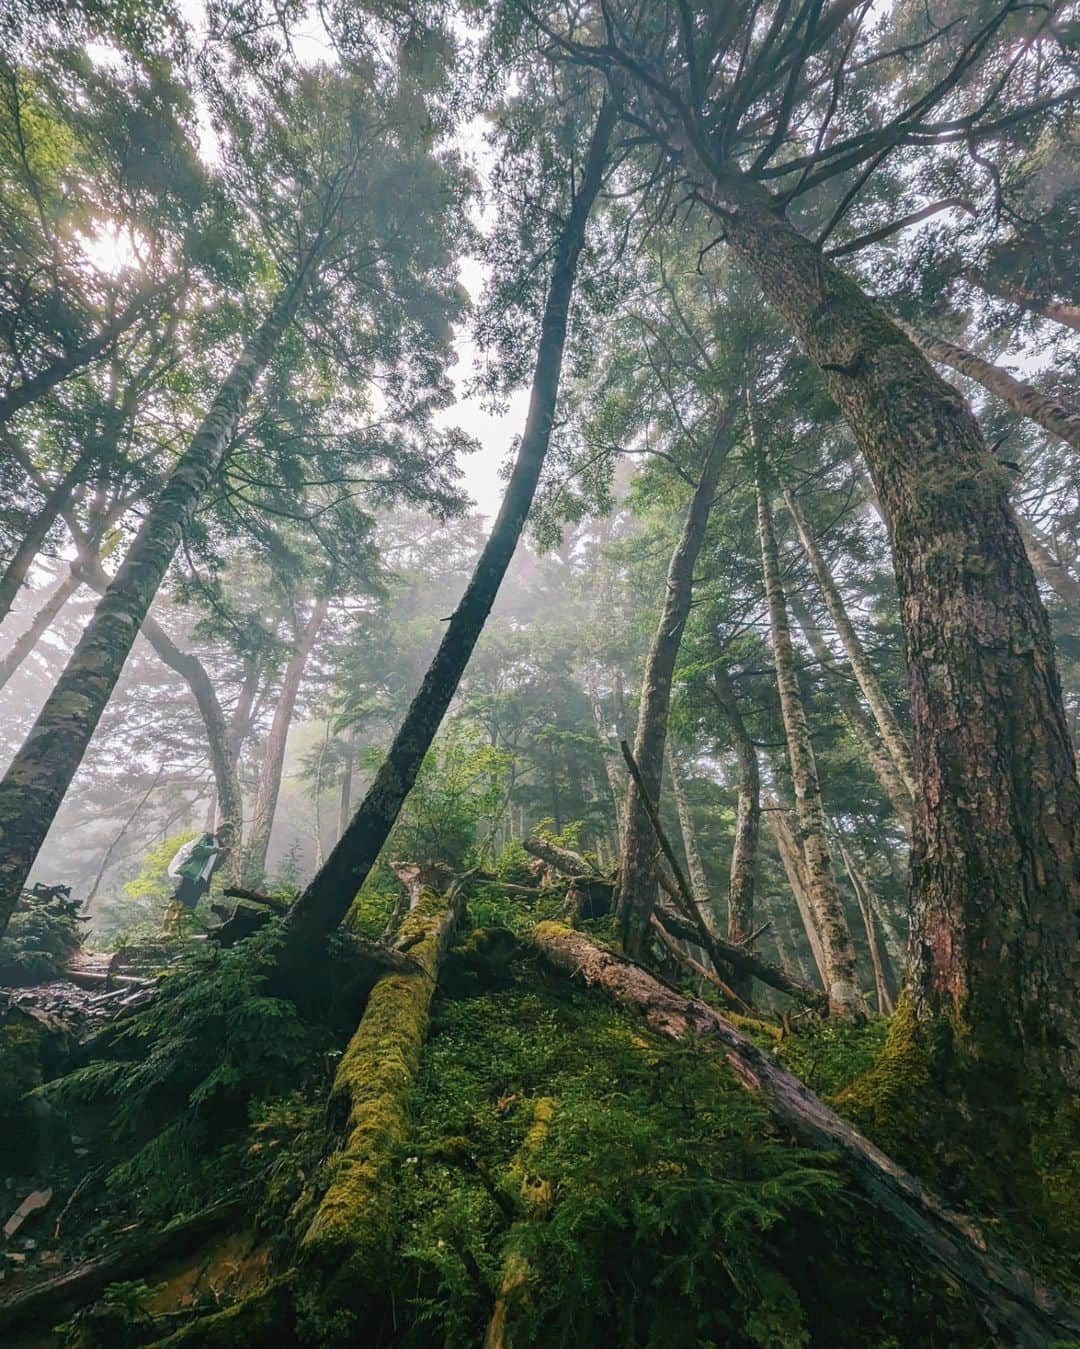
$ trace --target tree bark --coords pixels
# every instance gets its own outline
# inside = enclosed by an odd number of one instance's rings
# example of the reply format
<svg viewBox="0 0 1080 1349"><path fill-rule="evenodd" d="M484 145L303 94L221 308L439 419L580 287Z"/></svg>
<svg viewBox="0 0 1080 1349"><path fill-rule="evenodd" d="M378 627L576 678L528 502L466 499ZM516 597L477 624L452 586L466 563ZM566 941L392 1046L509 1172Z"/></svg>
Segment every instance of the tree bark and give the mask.
<svg viewBox="0 0 1080 1349"><path fill-rule="evenodd" d="M15 640L10 650L0 663L0 690L5 686L30 654L46 631L50 628L67 602L78 589L82 582L74 570L69 568L68 573L54 589L46 601L33 616L30 623Z"/></svg>
<svg viewBox="0 0 1080 1349"><path fill-rule="evenodd" d="M808 523L794 495L785 487L783 491L784 501L798 532L803 549L816 578L834 627L840 639L856 679L876 722L883 742L901 779L908 798L907 813L909 817L915 790L915 772L909 745L854 628L839 590L821 553Z"/></svg>
<svg viewBox="0 0 1080 1349"><path fill-rule="evenodd" d="M809 884L805 861L797 839L788 822L786 809L771 793L764 796L766 817L790 887L822 986L827 988L826 962L818 926L809 896Z"/></svg>
<svg viewBox="0 0 1080 1349"><path fill-rule="evenodd" d="M804 1146L843 1156L847 1177L875 1211L899 1226L919 1258L928 1260L962 1286L993 1332L1010 1344L1047 1345L1080 1335L1080 1312L991 1246L972 1220L949 1209L932 1191L886 1156L709 1005L683 997L641 968L611 951L598 947L582 934L553 923L541 923L533 937L546 962L573 980L600 987L622 1007L641 1013L654 1032L677 1043L693 1041L702 1053L714 1049L745 1088L759 1094L766 1107Z"/></svg>
<svg viewBox="0 0 1080 1349"><path fill-rule="evenodd" d="M702 546L719 476L732 444L732 409L729 405L719 421L685 515L682 531L670 560L659 619L644 670L633 754L652 802L659 804L672 678L692 600L694 568ZM652 829L636 783L632 779L628 782L625 802L618 919L622 946L632 957L644 956L650 934L649 923L656 897L655 844Z"/></svg>
<svg viewBox="0 0 1080 1349"><path fill-rule="evenodd" d="M994 280L988 276L968 271L964 273L966 280L976 287L988 293L1011 302L1037 315L1080 331L1080 306L1070 303L1051 300L1039 296L1029 289Z"/></svg>
<svg viewBox="0 0 1080 1349"><path fill-rule="evenodd" d="M845 671L837 668L833 655L820 630L803 603L794 594L791 598L791 608L815 658L826 673L831 673L840 709L864 751L871 768L908 834L911 828L913 805L912 795L894 760L870 719Z"/></svg>
<svg viewBox="0 0 1080 1349"><path fill-rule="evenodd" d="M523 529L547 451L557 399L570 302L588 220L605 176L609 143L618 116L614 103L605 99L595 126L578 190L558 241L544 312L526 426L500 511L464 594L447 627L442 642L361 805L323 866L298 898L289 917L292 950L301 950L307 941L321 941L343 918L384 845L453 697L492 606Z"/></svg>
<svg viewBox="0 0 1080 1349"><path fill-rule="evenodd" d="M947 366L981 385L989 392L1016 412L1041 426L1052 435L1062 440L1075 450L1080 451L1080 415L1068 412L1062 405L988 360L945 339L932 337L897 319L898 326L934 361Z"/></svg>
<svg viewBox="0 0 1080 1349"><path fill-rule="evenodd" d="M756 750L740 710L734 684L727 670L720 666L715 669L712 690L714 700L726 721L736 758L738 774L737 789L738 793L737 814L729 876L727 937L729 941L737 943L745 939L753 929L761 805L760 796L760 773ZM748 998L752 990L750 982L740 977L733 985L741 997Z"/></svg>
<svg viewBox="0 0 1080 1349"><path fill-rule="evenodd" d="M5 930L25 881L109 699L138 632L200 498L218 468L258 380L297 309L313 258L309 259L236 360L207 415L146 518L123 563L108 588L28 736L0 784L0 937Z"/></svg>
<svg viewBox="0 0 1080 1349"><path fill-rule="evenodd" d="M852 865L847 849L839 842L839 849L862 919L874 976L878 1013L887 1017L895 1010L894 983L887 966L888 957L879 943L875 919L876 909L872 895L863 886Z"/></svg>
<svg viewBox="0 0 1080 1349"><path fill-rule="evenodd" d="M837 1016L854 1016L865 1010L858 977L856 954L835 874L827 836L825 816L808 722L800 693L794 649L791 640L774 527L765 480L763 455L756 451L756 489L758 522L763 572L780 703L787 742L799 830L799 840L806 867L808 897L820 939L830 1010Z"/></svg>
<svg viewBox="0 0 1080 1349"><path fill-rule="evenodd" d="M242 873L245 884L256 884L262 881L280 786L287 740L304 671L327 612L328 600L320 597L315 603L307 622L297 636L296 648L286 667L264 752L248 838L244 851Z"/></svg>
<svg viewBox="0 0 1080 1349"><path fill-rule="evenodd" d="M956 1028L972 1064L1010 1060L1020 1081L1046 1075L1053 1090L1080 1080L1080 1010L1077 1003L1077 914L1080 910L1080 790L1046 613L1009 503L1007 474L990 456L975 420L959 394L936 374L926 358L861 290L785 220L768 194L741 174L716 177L727 241L747 263L823 375L867 462L889 527L907 643L917 785L912 854L913 963L908 977L919 1016L944 1018Z"/></svg>

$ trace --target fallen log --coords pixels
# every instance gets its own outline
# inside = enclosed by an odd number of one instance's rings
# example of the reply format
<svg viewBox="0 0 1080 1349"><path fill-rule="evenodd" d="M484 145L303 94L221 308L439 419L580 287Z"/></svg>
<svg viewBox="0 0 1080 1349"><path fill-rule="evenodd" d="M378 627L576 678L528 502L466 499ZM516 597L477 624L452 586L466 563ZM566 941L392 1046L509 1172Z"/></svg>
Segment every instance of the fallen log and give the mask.
<svg viewBox="0 0 1080 1349"><path fill-rule="evenodd" d="M523 1234L528 1224L540 1221L546 1216L553 1202L552 1184L535 1174L535 1167L549 1134L557 1103L551 1097L541 1097L533 1104L533 1121L526 1135L513 1167L513 1178L517 1183L522 1213L509 1232L499 1291L485 1335L482 1349L506 1349L511 1318L516 1307L527 1298L529 1283L535 1276L521 1247Z"/></svg>
<svg viewBox="0 0 1080 1349"><path fill-rule="evenodd" d="M1080 1310L1040 1283L1004 1253L992 1248L974 1220L947 1207L930 1189L880 1151L714 1009L703 1002L681 996L638 965L558 923L540 923L534 931L534 943L552 969L605 990L619 1005L640 1012L654 1031L675 1042L697 1039L703 1049L715 1046L745 1088L759 1093L769 1110L807 1147L841 1154L850 1178L875 1210L893 1220L922 1255L968 1292L991 1330L1012 1345L1048 1346L1080 1337Z"/></svg>
<svg viewBox="0 0 1080 1349"><path fill-rule="evenodd" d="M346 1141L330 1165L331 1181L301 1244L301 1256L321 1285L320 1299L323 1309L354 1306L384 1281L391 1255L395 1223L395 1159L408 1137L408 1094L419 1064L438 972L458 918L462 888L459 884L449 898L428 889L404 920L396 947L408 952L411 968L382 975L373 987L360 1023L338 1066L330 1103L346 1116Z"/></svg>
<svg viewBox="0 0 1080 1349"><path fill-rule="evenodd" d="M75 1311L90 1304L112 1283L137 1277L149 1269L153 1263L191 1250L242 1211L243 1194L236 1194L180 1223L132 1237L73 1269L37 1282L0 1301L0 1330L7 1330L39 1318L48 1327Z"/></svg>
<svg viewBox="0 0 1080 1349"><path fill-rule="evenodd" d="M534 837L528 837L521 842L524 850L533 856L546 862L557 870L570 877L598 877L595 868L577 853L545 840Z"/></svg>

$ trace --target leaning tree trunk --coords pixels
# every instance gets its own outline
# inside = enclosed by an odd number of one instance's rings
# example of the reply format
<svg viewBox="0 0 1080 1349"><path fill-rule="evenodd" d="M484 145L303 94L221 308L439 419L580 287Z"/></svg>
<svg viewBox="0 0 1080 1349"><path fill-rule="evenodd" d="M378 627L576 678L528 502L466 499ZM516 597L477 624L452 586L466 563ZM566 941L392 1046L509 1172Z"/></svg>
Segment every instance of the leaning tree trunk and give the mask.
<svg viewBox="0 0 1080 1349"><path fill-rule="evenodd" d="M151 292L138 296L113 320L102 327L97 334L82 345L53 360L39 372L12 388L0 398L0 424L6 422L22 409L43 396L62 382L97 359L126 331L131 327L143 312L150 300L162 292L159 288Z"/></svg>
<svg viewBox="0 0 1080 1349"><path fill-rule="evenodd" d="M931 337L898 320L898 325L934 361L947 366L977 383L1020 415L1033 421L1075 450L1080 451L1080 415L1068 412L1061 404L982 357L945 339Z"/></svg>
<svg viewBox="0 0 1080 1349"><path fill-rule="evenodd" d="M533 938L546 962L575 981L599 987L625 1009L641 1014L654 1032L677 1043L692 1042L696 1052L721 1054L732 1072L805 1147L841 1155L848 1180L877 1214L898 1226L917 1256L945 1272L950 1283L960 1284L1001 1343L1038 1346L1073 1341L1080 1333L1080 1312L993 1247L971 1219L948 1208L933 1192L880 1151L708 1004L681 996L641 967L590 941L582 934L555 923L540 923Z"/></svg>
<svg viewBox="0 0 1080 1349"><path fill-rule="evenodd" d="M1074 1083L1080 1076L1080 1016L1076 972L1080 902L1080 791L1047 618L1011 507L1006 470L996 465L963 398L937 375L925 356L854 283L791 226L765 191L742 175L716 178L727 241L751 268L824 377L869 465L890 533L907 642L917 784L912 853L913 964L908 977L918 1015L947 1018L970 1053L969 1062L1011 1060L1019 1081L1033 1074Z"/></svg>
<svg viewBox="0 0 1080 1349"><path fill-rule="evenodd" d="M692 600L694 568L702 546L719 476L732 443L732 410L730 406L720 419L684 519L683 528L669 563L660 615L643 674L634 755L651 801L659 803L672 679ZM620 878L619 925L623 949L636 958L644 955L650 935L650 921L656 897L655 837L635 780L629 780L625 802Z"/></svg>
<svg viewBox="0 0 1080 1349"><path fill-rule="evenodd" d="M771 794L765 794L764 801L766 816L801 922L822 987L827 987L826 962L817 920L809 896L809 882L805 860L797 839L789 824L787 808Z"/></svg>
<svg viewBox="0 0 1080 1349"><path fill-rule="evenodd" d="M68 574L61 579L45 602L34 614L28 626L22 631L0 663L0 690L5 686L34 649L44 634L52 625L67 602L81 586L81 580L73 569L69 569Z"/></svg>
<svg viewBox="0 0 1080 1349"><path fill-rule="evenodd" d="M1038 295L1029 289L993 279L985 275L968 271L964 273L965 279L974 286L988 293L1011 302L1031 313L1080 331L1080 305L1047 299Z"/></svg>
<svg viewBox="0 0 1080 1349"><path fill-rule="evenodd" d="M791 608L815 658L824 671L835 676L833 683L840 708L866 755L868 762L906 831L910 834L913 805L912 794L900 773L896 762L872 723L845 671L837 669L833 655L820 630L803 603L794 594L791 598Z"/></svg>
<svg viewBox="0 0 1080 1349"><path fill-rule="evenodd" d="M31 868L110 697L139 630L201 496L215 474L260 377L298 306L314 257L310 257L246 346L219 390L211 408L148 515L24 743L0 784L0 937L4 931Z"/></svg>
<svg viewBox="0 0 1080 1349"><path fill-rule="evenodd" d="M872 894L862 886L862 878L857 875L843 841L838 841L838 846L863 923L874 977L878 1013L884 1016L890 1016L895 1009L895 981L890 977L892 972L888 967L888 958L879 941L876 923L876 907Z"/></svg>
<svg viewBox="0 0 1080 1349"><path fill-rule="evenodd" d="M449 621L441 644L361 805L324 864L295 903L289 917L292 950L301 951L307 941L321 941L344 917L384 845L455 693L517 545L533 499L549 443L557 397L570 303L588 220L605 176L610 139L617 119L616 105L605 99L596 124L576 196L558 242L543 318L526 426L500 511L464 594Z"/></svg>
<svg viewBox="0 0 1080 1349"><path fill-rule="evenodd" d="M15 552L0 575L0 623L7 616L49 532L68 505L75 491L85 481L87 470L97 457L97 452L84 451L72 466L46 495L44 502L23 536Z"/></svg>
<svg viewBox="0 0 1080 1349"><path fill-rule="evenodd" d="M1066 604L1080 612L1080 583L1052 553L1037 528L1022 516L1018 516L1018 525L1029 557L1036 572L1044 581Z"/></svg>
<svg viewBox="0 0 1080 1349"><path fill-rule="evenodd" d="M842 596L818 547L812 531L794 495L785 486L783 493L785 504L797 530L804 551L820 588L830 617L843 646L857 681L877 724L882 739L900 777L908 797L908 816L915 789L915 774L909 745L850 619Z"/></svg>
<svg viewBox="0 0 1080 1349"><path fill-rule="evenodd" d="M244 884L255 885L262 881L280 787L288 735L302 678L313 647L326 616L329 600L321 597L315 604L307 622L299 634L296 648L286 667L264 751L248 840L244 849L242 872Z"/></svg>
<svg viewBox="0 0 1080 1349"><path fill-rule="evenodd" d="M757 508L763 572L780 703L788 749L802 853L805 860L809 898L821 943L826 988L831 1012L840 1016L851 1016L865 1010L858 977L856 955L829 849L824 811L809 727L801 696L780 571L776 538L764 475L763 455L755 452Z"/></svg>
<svg viewBox="0 0 1080 1349"><path fill-rule="evenodd" d="M665 746L665 757L679 824L692 894L704 920L710 928L715 928L715 921L710 902L708 882L698 845L681 767L669 739Z"/></svg>
<svg viewBox="0 0 1080 1349"><path fill-rule="evenodd" d="M719 665L714 672L713 691L715 701L727 723L738 767L738 795L737 814L729 876L728 907L728 940L735 943L745 940L753 930L755 895L761 806L760 795L760 773L756 749L741 713L734 684L727 670ZM750 999L752 982L741 976L732 982L735 990L742 998Z"/></svg>

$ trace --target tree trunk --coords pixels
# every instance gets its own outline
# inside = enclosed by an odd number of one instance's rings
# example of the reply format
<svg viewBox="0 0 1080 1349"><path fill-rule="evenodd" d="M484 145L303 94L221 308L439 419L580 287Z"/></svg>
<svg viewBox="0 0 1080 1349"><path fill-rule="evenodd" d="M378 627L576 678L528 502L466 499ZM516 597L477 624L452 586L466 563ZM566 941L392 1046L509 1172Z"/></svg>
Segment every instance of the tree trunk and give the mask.
<svg viewBox="0 0 1080 1349"><path fill-rule="evenodd" d="M1080 305L1046 299L1025 288L994 280L987 276L968 271L964 273L965 279L974 286L988 293L1009 301L1037 315L1080 331Z"/></svg>
<svg viewBox="0 0 1080 1349"><path fill-rule="evenodd" d="M820 370L868 462L890 532L907 643L917 785L912 854L913 963L908 978L920 1016L945 1018L955 1027L972 1063L1011 1060L1020 1081L1044 1074L1074 1083L1080 1076L1076 914L1080 911L1080 790L1046 613L1008 499L1007 473L991 459L971 411L922 354L860 289L785 220L766 193L742 175L718 178L727 240L749 265Z"/></svg>
<svg viewBox="0 0 1080 1349"><path fill-rule="evenodd" d="M793 494L785 486L783 493L786 506L797 529L803 549L810 563L835 629L840 638L857 681L876 722L885 746L906 791L908 818L915 789L915 774L909 745L882 688L876 672L869 661L848 614L841 594L818 547L808 523Z"/></svg>
<svg viewBox="0 0 1080 1349"><path fill-rule="evenodd" d="M730 406L720 419L685 516L682 532L670 560L659 620L645 666L633 754L651 801L659 804L672 678L692 600L693 573L703 542L720 473L732 444L732 410ZM627 785L620 878L619 925L623 948L633 957L643 957L650 935L649 923L656 897L655 843L653 832L636 783L631 779Z"/></svg>
<svg viewBox="0 0 1080 1349"><path fill-rule="evenodd" d="M40 372L12 388L0 398L0 425L7 421L23 408L41 397L73 374L91 363L111 346L114 341L133 325L152 298L160 293L160 289L136 297L116 319L106 325L91 339L78 348L55 359Z"/></svg>
<svg viewBox="0 0 1080 1349"><path fill-rule="evenodd" d="M315 603L308 620L297 636L296 648L286 667L264 752L242 869L244 883L251 885L261 882L265 870L267 853L279 794L287 740L304 671L327 612L328 600L320 597Z"/></svg>
<svg viewBox="0 0 1080 1349"><path fill-rule="evenodd" d="M155 619L148 614L143 621L140 633L161 661L185 681L196 703L206 731L207 745L218 801L218 830L223 863L240 843L242 827L242 795L237 772L236 757L229 749L229 732L222 708L206 669L197 657L180 649ZM80 543L83 553L81 562L76 564L79 577L100 594L108 594L110 579L84 536Z"/></svg>
<svg viewBox="0 0 1080 1349"><path fill-rule="evenodd" d="M324 865L295 903L289 918L294 950L302 949L306 941L319 941L342 920L382 849L448 708L492 606L523 529L547 451L556 404L570 302L588 220L604 179L610 138L617 119L615 105L606 99L597 120L574 202L559 239L542 322L528 415L515 463L497 519L459 605L448 622L442 642L365 798Z"/></svg>
<svg viewBox="0 0 1080 1349"><path fill-rule="evenodd" d="M790 887L822 986L827 988L826 962L817 921L809 896L809 884L805 861L797 839L788 822L786 809L771 793L764 796L766 817Z"/></svg>
<svg viewBox="0 0 1080 1349"><path fill-rule="evenodd" d="M1012 1345L1043 1345L1075 1339L1080 1332L1080 1312L991 1246L972 1220L949 1209L933 1192L880 1151L714 1009L704 1003L682 997L639 966L593 943L584 935L554 923L540 923L533 937L546 962L575 981L598 986L621 1006L642 1014L654 1033L680 1044L692 1040L699 1052L717 1051L744 1087L759 1094L764 1105L806 1147L842 1155L849 1180L876 1212L898 1226L912 1246L917 1258L927 1260L963 1287L993 1332Z"/></svg>
<svg viewBox="0 0 1080 1349"><path fill-rule="evenodd" d="M834 871L811 736L801 696L779 565L777 545L765 481L763 455L755 453L758 521L764 579L778 687L794 789L800 842L807 872L807 893L820 938L830 1010L841 1017L860 1013L864 1006L859 984L855 950Z"/></svg>
<svg viewBox="0 0 1080 1349"><path fill-rule="evenodd" d="M845 671L837 668L832 653L821 632L803 603L794 594L791 598L791 608L814 656L825 672L833 675L833 684L842 713L865 752L871 768L889 799L906 832L910 834L913 805L912 795L894 760L870 719Z"/></svg>
<svg viewBox="0 0 1080 1349"><path fill-rule="evenodd" d="M621 857L623 830L623 810L625 798L625 784L619 772L611 737L604 715L602 704L594 687L590 685L588 691L593 720L597 735L601 745L601 755L608 786L611 793L615 815L617 843L616 854Z"/></svg>
<svg viewBox="0 0 1080 1349"><path fill-rule="evenodd" d="M874 977L878 1013L884 1016L891 1015L895 1008L895 981L888 967L888 957L879 943L876 922L876 906L872 895L863 886L861 877L857 875L847 850L837 833L838 846L860 914L863 924Z"/></svg>
<svg viewBox="0 0 1080 1349"><path fill-rule="evenodd" d="M83 483L87 469L96 459L96 453L87 451L80 455L76 462L48 493L41 507L0 576L0 623L8 615L22 585L50 530L67 506L76 488Z"/></svg>
<svg viewBox="0 0 1080 1349"><path fill-rule="evenodd" d="M309 268L305 265L244 349L220 389L211 408L148 515L24 743L0 784L0 933L2 937L27 876L88 745L144 619L201 496L215 474L257 383L298 305Z"/></svg>
<svg viewBox="0 0 1080 1349"><path fill-rule="evenodd" d="M698 846L691 813L681 769L669 739L665 745L665 756L680 828L692 894L705 922L711 929L716 927L710 901L708 883Z"/></svg>
<svg viewBox="0 0 1080 1349"><path fill-rule="evenodd" d="M1080 415L1069 413L1062 405L981 356L942 338L933 338L898 320L898 325L934 361L947 366L981 385L990 393L1022 416L1032 420L1076 450L1080 452Z"/></svg>
<svg viewBox="0 0 1080 1349"><path fill-rule="evenodd" d="M64 576L45 602L33 616L30 623L15 640L10 650L0 663L0 690L5 686L30 654L46 631L50 628L67 602L78 589L81 583L80 579L73 569L69 569L68 574Z"/></svg>
<svg viewBox="0 0 1080 1349"><path fill-rule="evenodd" d="M427 890L419 905L406 916L400 931L397 949L406 951L416 969L382 975L372 990L361 1021L338 1065L332 1094L333 1107L345 1115L346 1141L333 1163L331 1182L302 1241L302 1257L323 1279L319 1305L328 1315L334 1307L356 1305L386 1277L396 1223L396 1170L400 1151L408 1141L410 1095L420 1056L439 970L459 913L456 895L448 898Z"/></svg>
<svg viewBox="0 0 1080 1349"><path fill-rule="evenodd" d="M351 800L355 755L355 740L354 731L351 727L346 734L345 756L342 765L338 815L337 841L344 834L351 816Z"/></svg>
<svg viewBox="0 0 1080 1349"><path fill-rule="evenodd" d="M738 767L738 794L737 815L730 868L728 900L728 940L736 943L744 940L753 931L756 879L761 806L760 795L760 774L756 750L739 708L736 690L727 670L719 666L715 669L712 690L714 699L727 723ZM751 982L741 979L733 985L741 997L748 998L752 990Z"/></svg>

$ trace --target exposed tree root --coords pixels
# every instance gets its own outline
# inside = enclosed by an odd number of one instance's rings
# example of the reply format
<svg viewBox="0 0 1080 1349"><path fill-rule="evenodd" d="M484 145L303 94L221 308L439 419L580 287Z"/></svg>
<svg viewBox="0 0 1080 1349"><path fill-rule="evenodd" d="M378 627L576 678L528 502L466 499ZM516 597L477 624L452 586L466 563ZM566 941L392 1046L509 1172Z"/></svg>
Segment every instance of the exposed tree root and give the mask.
<svg viewBox="0 0 1080 1349"><path fill-rule="evenodd" d="M875 1209L895 1222L920 1253L968 1292L987 1324L1010 1344L1045 1347L1080 1336L1080 1311L1035 1280L1004 1253L991 1248L975 1221L948 1208L934 1193L869 1142L716 1011L705 1003L682 997L639 966L558 923L540 923L533 934L537 947L550 965L562 973L600 987L623 1006L640 1011L655 1031L676 1042L696 1037L722 1051L731 1069L747 1088L760 1093L765 1104L805 1146L842 1154L851 1180Z"/></svg>

